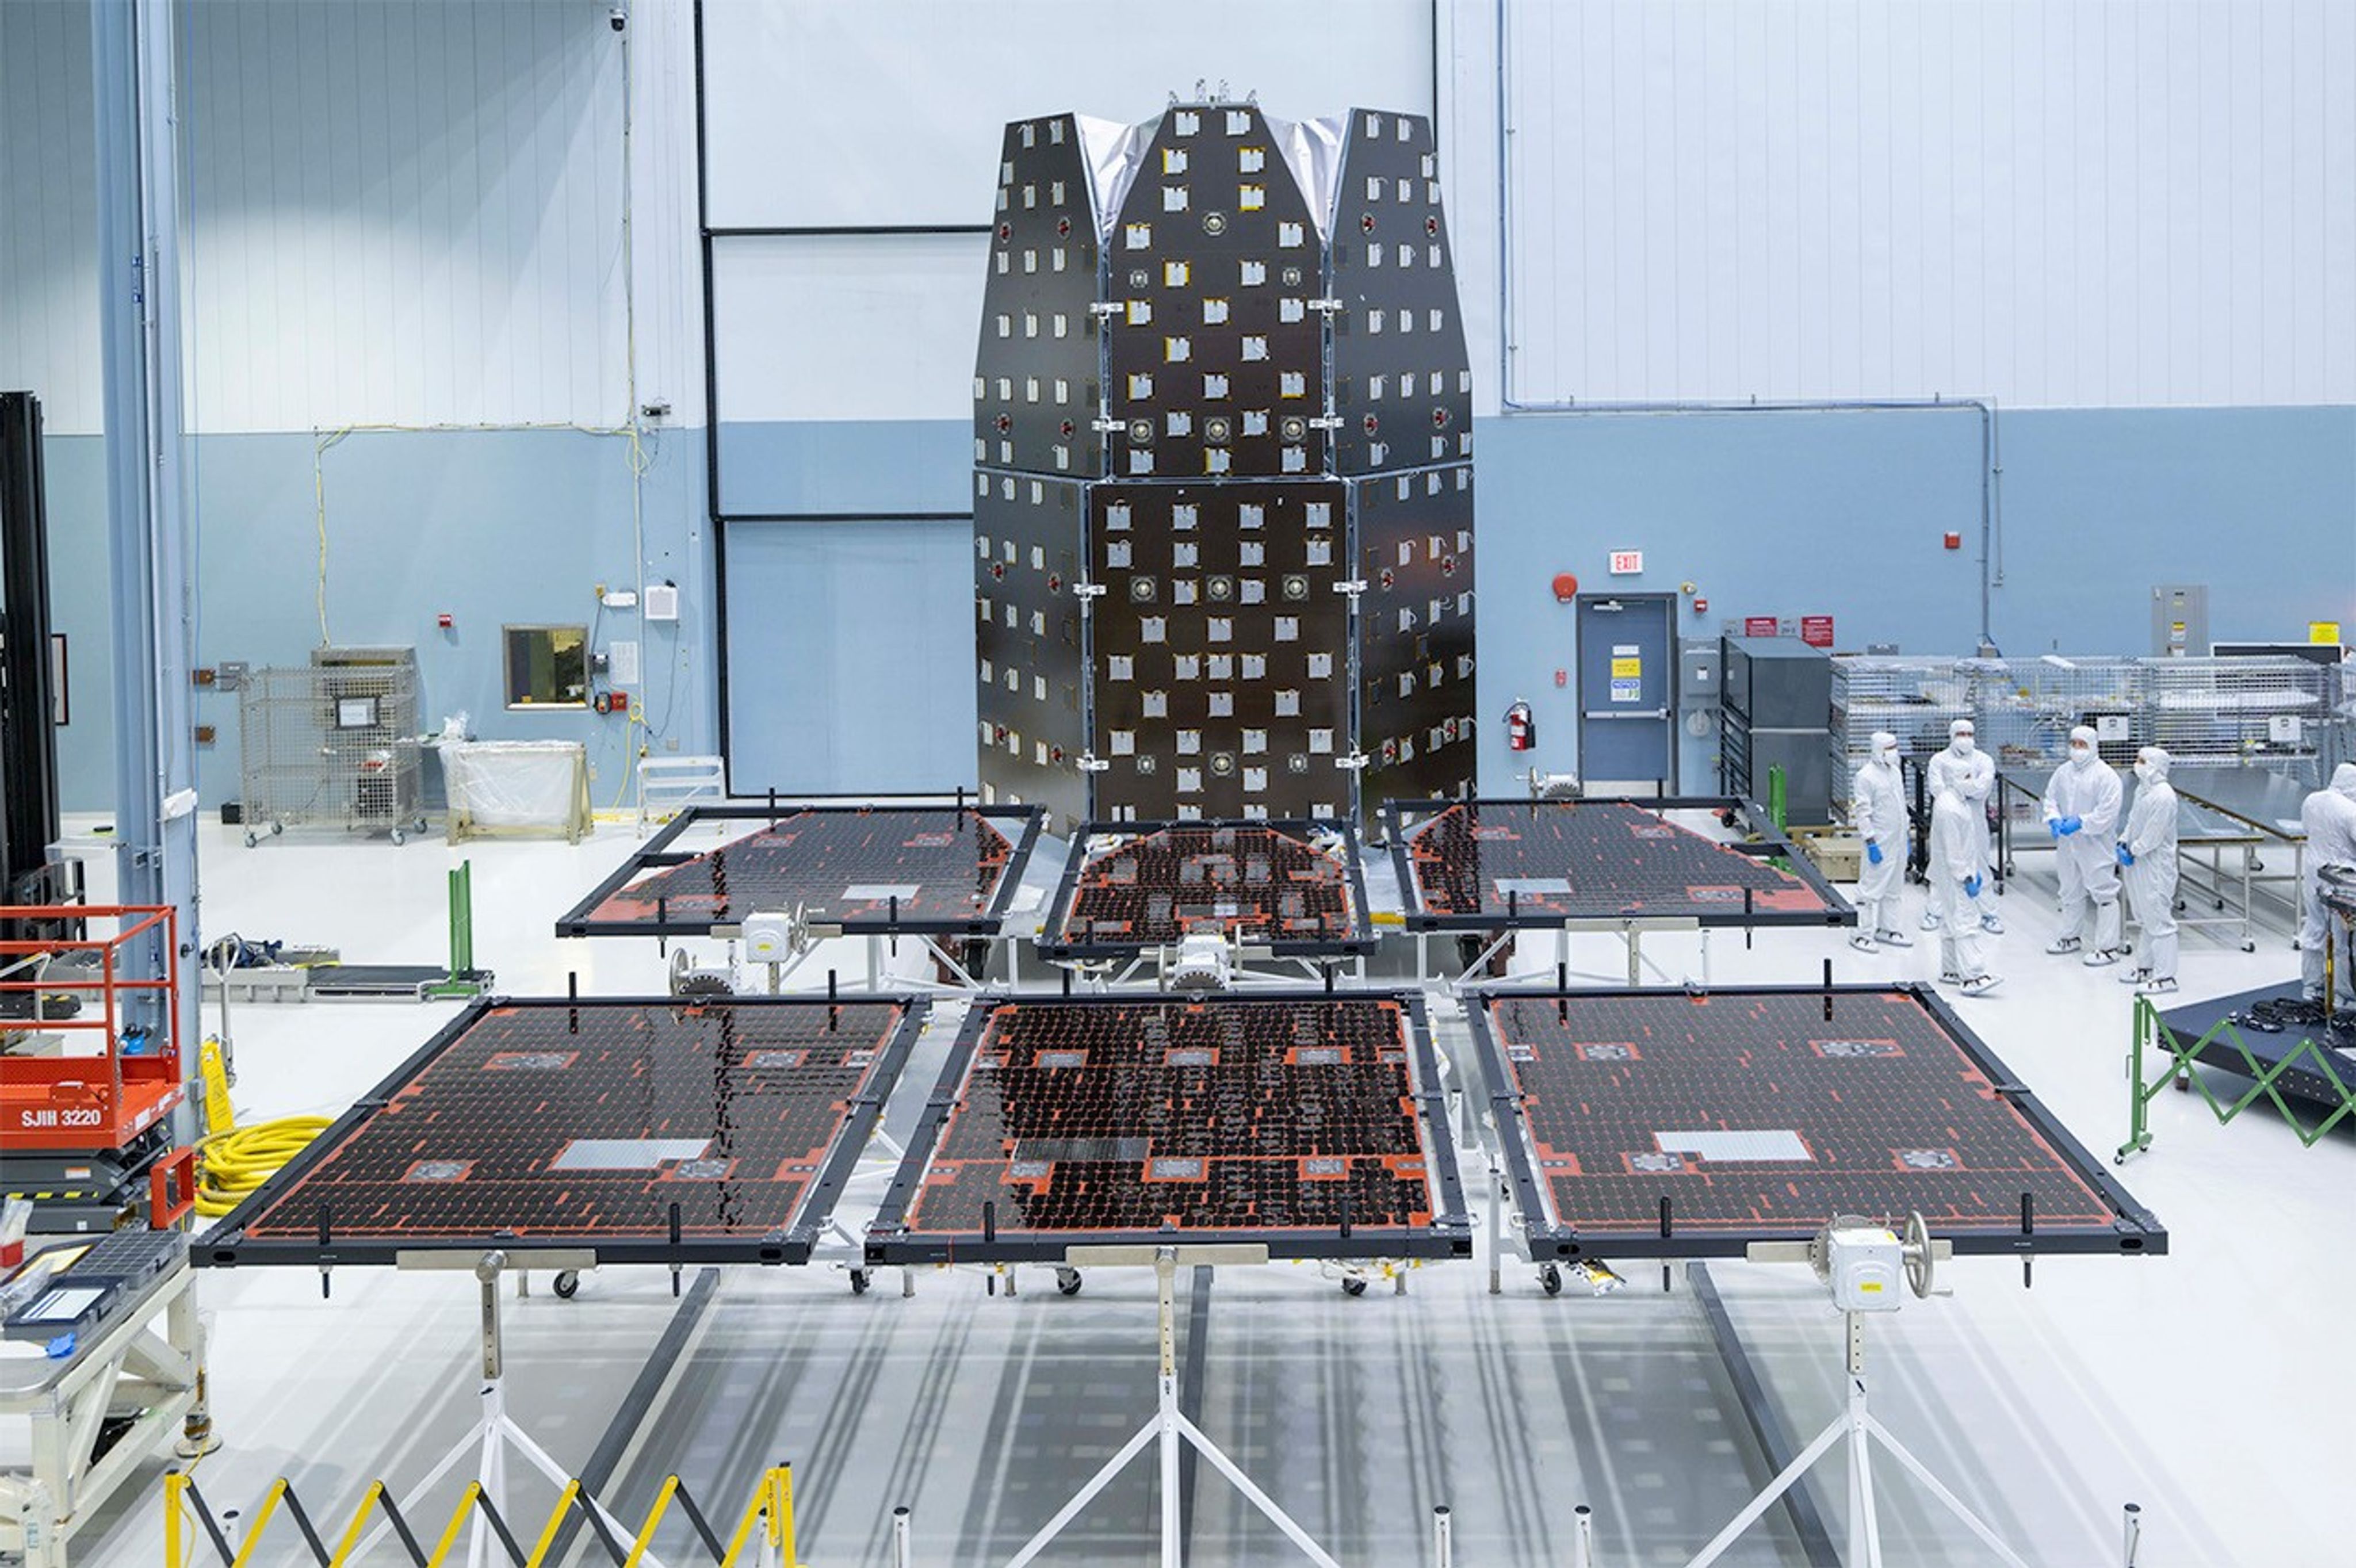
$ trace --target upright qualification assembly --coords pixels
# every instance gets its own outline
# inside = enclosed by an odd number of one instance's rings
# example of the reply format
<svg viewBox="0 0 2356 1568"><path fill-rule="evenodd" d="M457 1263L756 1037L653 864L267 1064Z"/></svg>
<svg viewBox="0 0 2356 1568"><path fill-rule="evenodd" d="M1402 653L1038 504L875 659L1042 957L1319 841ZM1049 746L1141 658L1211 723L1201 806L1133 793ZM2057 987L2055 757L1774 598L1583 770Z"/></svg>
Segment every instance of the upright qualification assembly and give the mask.
<svg viewBox="0 0 2356 1568"><path fill-rule="evenodd" d="M1066 113L1014 122L1006 128L973 388L980 771L986 799L1045 804L1060 834L1089 820L1360 816L1386 794L1465 793L1474 772L1471 378L1428 121L1364 109L1338 120L1285 123L1246 102L1175 102L1155 123L1124 127Z"/></svg>

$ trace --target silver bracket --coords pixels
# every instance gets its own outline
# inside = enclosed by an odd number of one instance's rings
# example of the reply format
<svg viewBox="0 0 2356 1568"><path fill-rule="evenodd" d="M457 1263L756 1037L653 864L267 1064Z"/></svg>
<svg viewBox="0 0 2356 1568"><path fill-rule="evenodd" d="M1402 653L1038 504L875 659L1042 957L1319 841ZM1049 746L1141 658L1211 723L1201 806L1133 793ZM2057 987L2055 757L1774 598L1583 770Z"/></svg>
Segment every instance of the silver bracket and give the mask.
<svg viewBox="0 0 2356 1568"><path fill-rule="evenodd" d="M1306 301L1308 308L1330 315L1341 312L1346 308L1345 302L1338 297L1319 297Z"/></svg>
<svg viewBox="0 0 2356 1568"><path fill-rule="evenodd" d="M1333 591L1355 597L1365 592L1369 585L1365 579L1354 579L1333 584Z"/></svg>
<svg viewBox="0 0 2356 1568"><path fill-rule="evenodd" d="M1082 580L1073 584L1071 590L1074 596L1084 600L1092 599L1105 596L1108 590L1106 585Z"/></svg>
<svg viewBox="0 0 2356 1568"><path fill-rule="evenodd" d="M1083 753L1076 760L1076 766L1082 773L1096 773L1108 771L1110 767L1109 761L1095 757L1092 754Z"/></svg>
<svg viewBox="0 0 2356 1568"><path fill-rule="evenodd" d="M1090 304L1088 307L1089 314L1100 319L1108 319L1125 313L1127 306L1124 301L1097 301Z"/></svg>
<svg viewBox="0 0 2356 1568"><path fill-rule="evenodd" d="M1335 766L1340 768L1356 771L1366 768L1372 760L1366 753L1353 753L1348 755L1335 757Z"/></svg>
<svg viewBox="0 0 2356 1568"><path fill-rule="evenodd" d="M1093 432L1102 435L1118 434L1126 428L1125 421L1106 417L1100 417L1091 421L1091 428Z"/></svg>
<svg viewBox="0 0 2356 1568"><path fill-rule="evenodd" d="M1321 430L1340 430L1345 423L1339 415L1324 415L1312 418L1309 423L1311 428Z"/></svg>

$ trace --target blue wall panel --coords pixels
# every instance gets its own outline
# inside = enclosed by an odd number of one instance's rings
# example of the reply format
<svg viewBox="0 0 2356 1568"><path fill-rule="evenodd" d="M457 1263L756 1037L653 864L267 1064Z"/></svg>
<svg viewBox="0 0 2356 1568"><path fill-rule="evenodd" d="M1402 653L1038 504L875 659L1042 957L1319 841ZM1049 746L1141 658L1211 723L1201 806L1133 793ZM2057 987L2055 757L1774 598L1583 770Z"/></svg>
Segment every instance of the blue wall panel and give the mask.
<svg viewBox="0 0 2356 1568"><path fill-rule="evenodd" d="M904 517L911 513L971 511L971 425L967 420L728 423L722 425L720 475L723 510L731 515L769 515L813 512Z"/></svg>
<svg viewBox="0 0 2356 1568"><path fill-rule="evenodd" d="M566 738L588 741L598 805L615 801L638 742L691 754L716 748L712 700L714 632L698 433L674 431L653 451L644 503L649 579L674 578L682 589L682 620L642 628L635 611L597 617L594 586L634 585L631 486L624 442L572 432L354 433L325 454L327 629L337 643L415 645L419 655L425 725L464 710L475 733L487 738ZM311 435L301 434L200 436L190 467L200 515L198 660L300 665L321 639L317 604L320 521ZM54 575L76 662L73 725L60 736L62 790L67 810L105 811L112 797L110 688L94 683L105 635L104 492L97 437L53 437L48 443ZM517 713L504 707L503 623L595 623L597 644L641 639L647 727L580 711ZM208 690L197 695L196 722L216 726L219 739L201 753L200 792L207 807L239 795L237 697ZM444 633L434 618L446 610L456 624Z"/></svg>
<svg viewBox="0 0 2356 1568"><path fill-rule="evenodd" d="M731 785L740 794L940 791L977 785L972 535L967 523L877 521L849 524L741 523L729 525L727 567Z"/></svg>
<svg viewBox="0 0 2356 1568"><path fill-rule="evenodd" d="M1562 570L1594 588L1672 592L1690 579L1711 603L1708 616L1681 616L1684 635L1715 635L1727 617L1833 614L1841 648L1891 641L1911 652L1968 652L1978 630L1979 427L1973 413L1923 412L1524 415L1479 422L1482 767L1493 791L1530 764L1569 769L1577 755L1573 697L1552 675L1571 664L1571 616L1548 589ZM2004 581L1993 593L1993 632L2007 651L2147 652L2151 584L2208 583L2215 636L2298 639L2310 618L2356 622L2356 409L2028 411L2001 416ZM606 802L637 730L584 714L508 714L499 703L501 622L593 618L592 585L630 580L630 490L619 442L570 433L436 433L352 435L327 454L330 628L338 641L416 643L423 664L428 717L465 707L481 735L589 738ZM969 533L961 523L741 524L728 561L740 789L946 789L973 779ZM194 469L203 510L201 659L299 662L317 640L311 436L200 437ZM963 510L969 470L963 422L728 426L725 448L763 483L762 508L842 511ZM102 478L95 438L51 437L48 451L57 624L71 637L73 725L59 737L67 809L104 810L112 788ZM671 694L667 633L647 649L651 714L688 752L715 747L718 696L700 431L668 431L648 479L646 523L650 570L683 586L685 654ZM198 719L220 727L202 772L208 805L237 792L234 699L200 693ZM1498 715L1518 695L1537 707L1542 743L1535 759L1505 752ZM1608 579L1605 555L1615 547L1645 551L1644 575ZM637 633L635 616L607 618L600 640ZM1687 783L1697 784L1703 748L1688 748ZM454 636L433 628L441 609L457 616Z"/></svg>

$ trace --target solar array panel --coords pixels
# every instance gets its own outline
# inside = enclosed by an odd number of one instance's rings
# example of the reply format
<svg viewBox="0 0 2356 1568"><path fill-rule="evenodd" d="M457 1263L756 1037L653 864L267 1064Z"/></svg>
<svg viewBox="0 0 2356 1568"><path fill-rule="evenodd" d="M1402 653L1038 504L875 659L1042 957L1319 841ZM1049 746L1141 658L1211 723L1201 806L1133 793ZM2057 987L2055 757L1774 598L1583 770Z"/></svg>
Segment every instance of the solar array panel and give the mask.
<svg viewBox="0 0 2356 1568"><path fill-rule="evenodd" d="M1762 831L1760 843L1738 849L1666 820L1660 811L1625 800L1469 800L1418 806L1394 802L1387 809L1410 924L1428 929L1471 929L1549 925L1574 918L1691 918L1705 925L1783 924L1854 924L1855 911L1772 828ZM1729 811L1748 811L1740 801L1693 802Z"/></svg>
<svg viewBox="0 0 2356 1568"><path fill-rule="evenodd" d="M804 1261L900 1071L922 1017L921 1004L895 997L830 1004L822 999L749 997L709 1000L498 1000L477 1003L268 1182L198 1247L199 1262L391 1262L401 1250L592 1247L604 1261Z"/></svg>
<svg viewBox="0 0 2356 1568"><path fill-rule="evenodd" d="M1750 1240L1806 1239L1838 1214L1886 1219L1921 1211L1933 1233L1967 1251L2165 1251L2165 1232L1934 998L1912 988L1489 993L1472 1016L1533 1253L1739 1254Z"/></svg>
<svg viewBox="0 0 2356 1568"><path fill-rule="evenodd" d="M1040 939L1041 951L1052 957L1123 956L1175 944L1186 936L1208 933L1269 947L1281 956L1362 951L1374 946L1353 826L1345 822L1093 823L1084 832Z"/></svg>
<svg viewBox="0 0 2356 1568"><path fill-rule="evenodd" d="M1417 995L1364 993L983 999L974 1008L869 1240L871 1262L1061 1261L1069 1245L1162 1240L1266 1241L1275 1256L1387 1257L1463 1255L1470 1242L1431 1046Z"/></svg>
<svg viewBox="0 0 2356 1568"><path fill-rule="evenodd" d="M841 807L783 804L691 807L557 924L559 936L710 934L754 913L801 913L812 922L839 925L848 933L936 933L982 936L995 934L1039 829L1039 810L1021 807ZM744 835L701 852L680 850L681 837L701 825L742 822L750 829Z"/></svg>

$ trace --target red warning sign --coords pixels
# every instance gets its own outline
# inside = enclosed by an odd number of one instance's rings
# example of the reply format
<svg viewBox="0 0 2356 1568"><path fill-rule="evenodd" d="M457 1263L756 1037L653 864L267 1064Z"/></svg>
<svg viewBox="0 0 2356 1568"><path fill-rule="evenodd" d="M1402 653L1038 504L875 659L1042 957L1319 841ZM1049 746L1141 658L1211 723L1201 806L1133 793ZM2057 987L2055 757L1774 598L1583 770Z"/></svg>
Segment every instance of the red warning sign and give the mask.
<svg viewBox="0 0 2356 1568"><path fill-rule="evenodd" d="M1744 636L1751 638L1772 638L1778 635L1779 626L1778 619L1775 616L1753 617L1744 618Z"/></svg>
<svg viewBox="0 0 2356 1568"><path fill-rule="evenodd" d="M1801 619L1801 639L1809 646L1829 649L1835 642L1834 618L1830 616L1803 616Z"/></svg>

